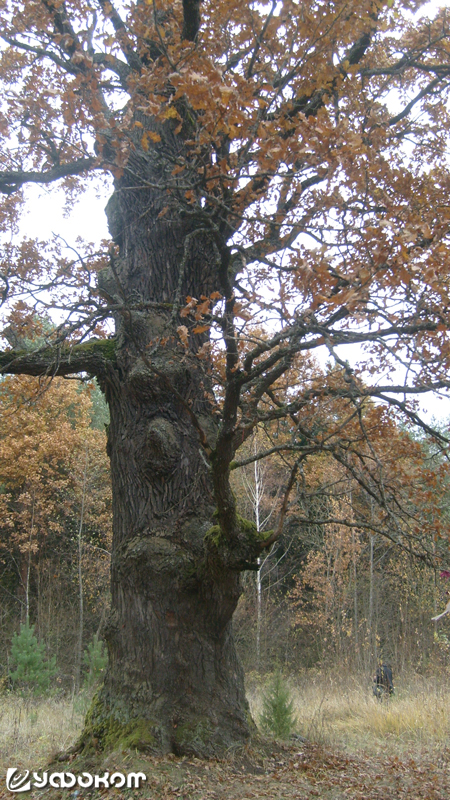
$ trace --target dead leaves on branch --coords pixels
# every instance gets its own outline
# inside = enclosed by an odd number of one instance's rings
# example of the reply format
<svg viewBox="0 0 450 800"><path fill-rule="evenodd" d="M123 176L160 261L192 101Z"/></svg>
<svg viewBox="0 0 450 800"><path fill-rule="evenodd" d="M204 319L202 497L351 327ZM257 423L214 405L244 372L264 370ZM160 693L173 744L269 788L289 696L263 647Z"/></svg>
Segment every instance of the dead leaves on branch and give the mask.
<svg viewBox="0 0 450 800"><path fill-rule="evenodd" d="M250 385L250 401L267 400L263 380L277 392L275 362L294 378L291 362L297 347L311 348L367 341L369 347L416 366L415 382L442 382L450 364L450 349L445 339L450 325L449 248L449 173L442 151L431 142L444 140L449 122L445 96L450 46L444 18L412 24L408 19L409 2L397 3L395 11L386 3L298 3L288 0L275 5L246 5L233 0L201 3L201 28L195 43L183 38L183 5L133 3L126 10L101 1L96 19L89 5L77 0L61 4L27 4L26 14L4 0L2 67L7 91L1 126L5 136L16 137L18 150L5 155L7 170L48 170L91 152L94 139L98 151L91 166L113 171L118 187L137 192L145 214L145 197L157 194L155 230L167 230L179 218L214 237L226 275L218 289L230 298L232 280L236 294L226 320L212 320L213 294L186 299L177 333L186 348L192 335L206 338L213 322L235 349L228 374ZM90 285L92 271L81 258L80 267L71 264L62 300L84 313L83 279L93 315L106 313ZM277 335L268 335L269 344L252 355L250 323L259 324L263 317L276 316ZM17 275L18 292L41 267L30 246L20 255L24 275ZM438 81L399 119L389 110L393 95L405 110L414 92L427 88L430 75ZM159 183L152 171L154 163L164 163L164 178ZM34 87L26 114L20 90ZM176 156L167 143L176 143ZM62 265L59 286L65 283Z"/></svg>
<svg viewBox="0 0 450 800"><path fill-rule="evenodd" d="M398 10L396 16L385 3L352 3L343 9L325 4L284 2L277 7L247 7L230 0L201 4L202 25L196 45L183 39L184 18L181 5L134 4L121 11L103 2L97 19L88 5L77 0L61 8L48 2L41 16L35 3L21 16L5 1L3 72L12 89L2 123L20 142L20 169L51 171L76 157L92 155L90 136L97 140L97 157L90 166L110 169L119 180L124 174L130 153L136 147L135 128L140 127L138 143L144 154L164 153L164 138L169 130L182 137L186 152L174 166L168 192L194 207L202 201L209 219L228 217L248 247L250 259L286 250L301 289L303 252L293 244L301 233L323 239L331 263L345 250L356 272L370 272L364 291L348 276L348 286L338 291L328 290L319 255L312 255L320 288L312 281L304 290L314 292L315 304L346 305L353 311L365 297L386 260L395 276L383 273L383 285L408 284L418 260L410 266L415 243L404 239L424 221L411 219L411 198L419 219L426 209L436 209L427 167L415 181L389 123L386 101L388 89L404 95L441 59L444 68L449 46L441 20L415 29ZM443 211L425 223L435 260L424 272L434 291L443 293L438 273L447 255L447 243L442 244L447 223ZM414 147L415 171L430 158L422 143L436 123L430 113L423 117ZM405 36L405 48L422 55L411 72L396 66L399 30ZM381 223L393 224L406 232L397 243L383 233ZM25 119L21 92L14 94L14 83L31 82ZM161 123L161 132L147 128L139 116ZM177 192L184 172L187 178L184 194ZM377 246L371 242L370 225L378 237ZM119 108L113 98L116 92L123 95ZM18 167L4 155L11 172ZM334 216L334 230L325 233Z"/></svg>
<svg viewBox="0 0 450 800"><path fill-rule="evenodd" d="M209 331L211 327L211 322L206 320L210 315L211 310L214 304L223 296L218 292L214 292L208 297L201 295L200 300L189 296L186 299L186 305L180 310L179 315L182 318L190 318L191 322L189 328L185 325L181 325L177 327L177 332L182 343L185 348L189 348L189 340L190 334L203 334ZM203 351L197 351L197 355L204 357ZM197 324L192 325L192 320L196 320Z"/></svg>
<svg viewBox="0 0 450 800"><path fill-rule="evenodd" d="M45 146L42 120L48 114L47 135L60 161L71 154L76 142L68 133L85 127L116 152L110 169L124 165L121 142L137 109L162 121L172 119L191 124L193 133L192 147L215 148L217 163L206 165L208 187L233 186L233 181L251 176L249 191L239 187L239 194L248 201L259 198L254 177L274 176L292 168L292 180L301 172L295 162L306 161L309 169L321 164L333 141L339 147L335 128L350 116L347 109L339 120L334 105L337 94L344 104L359 104L361 117L368 114L360 95L364 87L351 79L359 67L354 44L373 32L376 18L380 33L379 48L388 64L393 46L386 31L395 30L403 23L380 3L374 14L373 2L349 4L344 10L323 4L284 2L277 8L248 7L226 0L218 4L202 3L202 27L195 46L183 39L183 15L180 3L153 7L137 3L120 12L108 3L100 3L102 15L94 16L89 6L78 1L65 5L64 10L49 3L41 16L37 5L28 3L26 15L5 2L5 74L17 80L28 74L34 88L28 123L36 133L36 156ZM360 152L364 142L360 126L349 132L341 149L349 154ZM315 128L301 111L317 95L321 99L311 119L321 110L325 112ZM20 97L15 99L4 124L15 120L22 132ZM60 130L61 143L73 149L59 153L54 127L60 113L67 131ZM128 94L129 98L118 114L114 94ZM372 135L377 128L376 104L372 104ZM408 46L413 49L419 47L410 30ZM142 138L144 150L148 143L145 134ZM415 34L421 43L424 31ZM367 54L360 43L361 57ZM60 97L60 105L51 98Z"/></svg>

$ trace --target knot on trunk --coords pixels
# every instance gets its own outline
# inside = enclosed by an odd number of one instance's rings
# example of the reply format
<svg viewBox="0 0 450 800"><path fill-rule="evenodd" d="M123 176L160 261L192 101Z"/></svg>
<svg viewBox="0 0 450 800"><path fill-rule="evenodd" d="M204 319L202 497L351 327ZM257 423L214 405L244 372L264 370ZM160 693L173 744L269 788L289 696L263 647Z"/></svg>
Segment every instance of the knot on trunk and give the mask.
<svg viewBox="0 0 450 800"><path fill-rule="evenodd" d="M145 437L145 445L143 449L143 455L142 470L150 477L154 474L159 476L170 474L175 468L179 462L181 451L179 440L175 427L170 421L162 417L155 417L148 425Z"/></svg>
<svg viewBox="0 0 450 800"><path fill-rule="evenodd" d="M179 578L190 563L190 557L181 547L167 539L156 536L141 534L129 540L118 557L116 568L126 580L135 581L138 574L148 584L151 578L155 580L158 575L173 575Z"/></svg>
<svg viewBox="0 0 450 800"><path fill-rule="evenodd" d="M174 391L183 396L187 394L192 383L192 377L184 364L178 363L169 348L165 351L161 347L161 351L157 356L153 356L148 366L141 357L137 357L129 373L129 387L131 396L136 403L156 403L161 404L173 402Z"/></svg>

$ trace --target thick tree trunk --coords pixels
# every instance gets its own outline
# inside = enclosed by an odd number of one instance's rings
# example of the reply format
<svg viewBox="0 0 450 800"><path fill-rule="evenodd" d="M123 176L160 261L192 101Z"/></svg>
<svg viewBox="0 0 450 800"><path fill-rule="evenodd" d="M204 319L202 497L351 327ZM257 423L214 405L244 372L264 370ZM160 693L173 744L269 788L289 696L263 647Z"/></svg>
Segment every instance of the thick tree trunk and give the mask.
<svg viewBox="0 0 450 800"><path fill-rule="evenodd" d="M166 192L137 186L135 174L133 189L123 179L107 208L111 231L119 247L119 255L108 274L101 276L102 291L124 306L117 318L117 369L104 386L111 413L108 440L113 490L112 594L110 619L105 631L110 660L106 679L89 712L81 743L103 747L130 746L209 756L247 739L252 725L244 693L243 674L234 649L231 620L240 594L240 567L228 565L220 552L208 445L213 449L216 432L208 374L196 352L206 340L196 333L187 349L177 336L176 327L187 322L178 316L177 304L184 305L187 294L199 298L217 289L216 251L209 237L180 218L159 216ZM136 159L133 172L143 176L143 163ZM152 165L152 183L162 178Z"/></svg>
<svg viewBox="0 0 450 800"><path fill-rule="evenodd" d="M209 475L200 453L198 434L183 409L176 406L157 378L147 374L149 392L157 394L158 401L141 398L146 381L141 373L138 397L132 380L119 384L109 398L111 413L109 436L114 502L114 537L112 557L112 608L106 633L110 662L105 684L94 704L85 733L107 748L119 744L153 748L165 752L211 754L247 737L249 732L242 670L236 658L230 622L240 593L239 573L214 564L213 551L208 556L208 534L213 522L213 505Z"/></svg>

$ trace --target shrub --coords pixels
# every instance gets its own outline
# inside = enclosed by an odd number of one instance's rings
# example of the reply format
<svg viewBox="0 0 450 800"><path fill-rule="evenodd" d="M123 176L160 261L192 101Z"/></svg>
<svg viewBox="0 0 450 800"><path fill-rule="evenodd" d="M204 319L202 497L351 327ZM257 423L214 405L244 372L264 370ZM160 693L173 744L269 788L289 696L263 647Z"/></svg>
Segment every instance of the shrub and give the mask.
<svg viewBox="0 0 450 800"><path fill-rule="evenodd" d="M260 725L263 730L268 733L272 733L275 737L282 739L288 739L296 723L294 711L294 703L288 686L281 673L278 670L273 676L266 690L263 694L263 709L260 718Z"/></svg>
<svg viewBox="0 0 450 800"><path fill-rule="evenodd" d="M18 689L25 693L41 695L49 692L52 679L56 672L56 656L47 661L44 656L45 644L39 643L34 633L34 625L30 626L28 621L20 626L20 632L13 635L11 647L11 663L16 669L9 674L14 689Z"/></svg>

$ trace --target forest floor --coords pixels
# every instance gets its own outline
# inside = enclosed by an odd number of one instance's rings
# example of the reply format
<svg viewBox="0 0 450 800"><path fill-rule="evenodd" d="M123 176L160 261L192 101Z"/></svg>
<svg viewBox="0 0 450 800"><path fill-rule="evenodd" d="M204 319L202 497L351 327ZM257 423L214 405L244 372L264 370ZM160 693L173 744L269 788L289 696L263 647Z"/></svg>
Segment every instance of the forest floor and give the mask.
<svg viewBox="0 0 450 800"><path fill-rule="evenodd" d="M100 764L98 761L84 762L81 769L76 762L48 766L49 772L63 771L78 774L85 770L91 774L143 772L147 780L137 789L100 788L96 789L33 789L22 796L35 800L46 798L53 800L130 800L137 798L141 800L243 800L247 798L270 800L389 800L448 800L450 796L450 747L399 756L386 754L371 755L365 752L352 755L312 743L291 746L274 744L270 747L249 748L227 760L202 761L196 758L146 757L136 754L114 754ZM0 787L0 798L11 800L14 794Z"/></svg>
<svg viewBox="0 0 450 800"><path fill-rule="evenodd" d="M0 697L0 799L11 800L13 793L4 787L7 767L53 772L72 772L77 775L84 771L91 774L143 772L146 776L139 789L99 788L33 789L20 796L34 800L106 800L243 800L247 798L274 800L307 800L314 798L334 800L450 800L450 680L421 684L418 678L399 686L395 700L384 704L378 703L371 697L369 687L349 685L344 689L341 681L328 677L318 676L299 687L297 680L291 682L297 713L297 730L305 740L297 739L285 744L264 739L221 760L203 761L195 758L159 757L126 752L80 761L49 762L57 750L67 749L80 731L84 709L82 701L57 700L28 704L11 696ZM253 715L257 720L261 705L261 684L249 682L249 698Z"/></svg>

